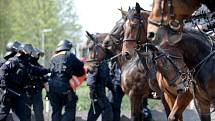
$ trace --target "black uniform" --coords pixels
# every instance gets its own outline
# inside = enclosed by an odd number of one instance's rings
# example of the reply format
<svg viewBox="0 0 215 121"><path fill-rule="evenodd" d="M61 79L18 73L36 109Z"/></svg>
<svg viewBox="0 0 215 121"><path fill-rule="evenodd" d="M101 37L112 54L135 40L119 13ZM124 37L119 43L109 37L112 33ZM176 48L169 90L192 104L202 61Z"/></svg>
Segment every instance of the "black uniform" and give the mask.
<svg viewBox="0 0 215 121"><path fill-rule="evenodd" d="M30 119L30 117L28 117L28 113L30 112L30 109L27 104L26 87L28 85L30 78L31 75L35 75L39 76L44 75L48 73L48 70L44 68L40 68L36 67L30 65L28 61L29 61L29 57L26 56L28 55L22 55L18 57L16 56L11 58L2 65L0 69L0 77L2 88L6 88L6 96L4 97L4 101L5 107L0 109L2 110L1 111L0 118L6 118L3 116L7 116L10 110L11 107L12 109L21 121L29 121Z"/></svg>
<svg viewBox="0 0 215 121"><path fill-rule="evenodd" d="M1 106L0 111L0 120L2 121L6 121L7 116L9 113L9 111L5 112L6 109L7 111L7 107L4 103L4 98L6 94L5 84L0 84L0 108ZM5 59L1 59L0 62L0 67L7 61Z"/></svg>
<svg viewBox="0 0 215 121"><path fill-rule="evenodd" d="M31 76L31 79L27 89L28 103L28 104L30 107L33 106L34 115L35 119L35 121L44 121L43 108L44 108L43 105L42 94L42 90L44 86L44 82L45 84L48 80L48 77L46 76ZM32 58L31 63L31 64L35 66L41 67L43 66L39 64L37 60L38 59ZM29 115L31 115L30 113Z"/></svg>
<svg viewBox="0 0 215 121"><path fill-rule="evenodd" d="M69 81L72 77L74 75L79 77L85 74L84 71L83 66L84 64L76 58L76 56L68 51L59 51L52 57L51 62L50 70L51 72L51 76L49 82L49 97L53 112L52 115L52 121L75 121L76 105L78 98L75 93L70 86ZM65 106L65 110L64 114L62 114L62 110L63 106Z"/></svg>
<svg viewBox="0 0 215 121"><path fill-rule="evenodd" d="M113 121L120 121L121 107L122 99L124 95L124 92L122 91L121 84L121 71L116 62L114 62L112 66L111 71L112 82L114 86L114 89L112 98L113 102L112 101L113 105L112 103L114 118L113 116Z"/></svg>
<svg viewBox="0 0 215 121"><path fill-rule="evenodd" d="M90 109L88 113L87 121L96 121L101 113L102 115L102 121L112 121L113 119L113 114L111 105L106 96L105 90L105 86L106 86L108 81L111 80L108 66L106 62L102 63L98 64L96 64L92 67L94 68L93 70L88 72L87 79L87 85L88 85L90 89L90 93L91 103Z"/></svg>
<svg viewBox="0 0 215 121"><path fill-rule="evenodd" d="M4 59L0 59L0 67L7 61Z"/></svg>

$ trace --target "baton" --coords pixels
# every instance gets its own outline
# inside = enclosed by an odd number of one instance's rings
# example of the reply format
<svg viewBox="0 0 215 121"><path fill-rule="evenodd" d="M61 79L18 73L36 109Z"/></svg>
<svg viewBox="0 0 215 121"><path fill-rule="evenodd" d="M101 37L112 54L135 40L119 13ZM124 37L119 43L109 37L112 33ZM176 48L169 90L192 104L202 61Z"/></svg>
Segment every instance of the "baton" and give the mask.
<svg viewBox="0 0 215 121"><path fill-rule="evenodd" d="M12 89L7 88L7 90L20 97L22 95L20 94L15 91L11 90Z"/></svg>
<svg viewBox="0 0 215 121"><path fill-rule="evenodd" d="M92 98L91 100L93 111L94 116L96 114L94 101Z"/></svg>

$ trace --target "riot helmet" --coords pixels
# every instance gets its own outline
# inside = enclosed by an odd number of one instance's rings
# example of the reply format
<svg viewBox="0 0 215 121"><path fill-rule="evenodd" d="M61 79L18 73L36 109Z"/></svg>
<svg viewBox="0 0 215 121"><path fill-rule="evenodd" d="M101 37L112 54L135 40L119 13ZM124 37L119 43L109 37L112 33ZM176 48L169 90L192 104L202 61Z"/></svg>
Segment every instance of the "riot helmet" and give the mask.
<svg viewBox="0 0 215 121"><path fill-rule="evenodd" d="M35 51L32 45L30 44L23 44L21 47L20 51L18 51L22 54L28 55L32 56L32 55L34 52Z"/></svg>
<svg viewBox="0 0 215 121"><path fill-rule="evenodd" d="M6 59L7 59L13 56L18 52L19 52L20 49L22 45L23 44L17 41L14 42L9 42L6 46L6 53L4 57Z"/></svg>
<svg viewBox="0 0 215 121"><path fill-rule="evenodd" d="M38 59L40 58L38 57L43 57L44 56L44 52L40 49L38 48L34 48L34 52L32 53L32 57Z"/></svg>
<svg viewBox="0 0 215 121"><path fill-rule="evenodd" d="M58 44L56 49L55 52L63 51L64 50L69 51L72 47L72 42L68 40L61 40Z"/></svg>

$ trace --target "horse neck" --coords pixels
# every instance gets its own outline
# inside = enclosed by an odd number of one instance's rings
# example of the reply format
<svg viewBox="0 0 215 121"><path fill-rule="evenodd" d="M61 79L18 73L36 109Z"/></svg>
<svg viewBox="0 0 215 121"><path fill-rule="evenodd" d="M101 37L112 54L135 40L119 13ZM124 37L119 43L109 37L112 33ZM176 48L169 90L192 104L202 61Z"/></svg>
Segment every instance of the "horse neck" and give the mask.
<svg viewBox="0 0 215 121"><path fill-rule="evenodd" d="M194 11L198 9L201 5L199 1L197 0L176 0L172 2L174 3L172 4L176 4L174 6L174 10L178 20L182 20L187 18L191 16Z"/></svg>
<svg viewBox="0 0 215 121"><path fill-rule="evenodd" d="M142 71L145 72L145 70L141 60L139 57L140 56L136 53L133 53L132 56L133 57L129 60L124 60L123 58L123 62L121 66L122 68L127 67L125 68L129 67L131 69L137 68L138 70L142 72Z"/></svg>
<svg viewBox="0 0 215 121"><path fill-rule="evenodd" d="M177 48L182 51L182 56L183 54L184 61L188 67L188 68L192 69L204 59L210 52L211 46L208 41L206 37L199 35L198 36L196 32L196 34L184 33L181 41L177 44L176 45Z"/></svg>
<svg viewBox="0 0 215 121"><path fill-rule="evenodd" d="M159 72L164 76L166 81L167 81L168 84L171 84L174 80L175 82L175 79L179 77L179 71L183 72L187 72L187 68L185 67L185 63L183 61L183 54L182 56L181 51L173 46L171 46L167 43L163 43L163 45L161 47L165 53L165 55L160 57L160 58L157 59L157 63L156 64L158 72Z"/></svg>

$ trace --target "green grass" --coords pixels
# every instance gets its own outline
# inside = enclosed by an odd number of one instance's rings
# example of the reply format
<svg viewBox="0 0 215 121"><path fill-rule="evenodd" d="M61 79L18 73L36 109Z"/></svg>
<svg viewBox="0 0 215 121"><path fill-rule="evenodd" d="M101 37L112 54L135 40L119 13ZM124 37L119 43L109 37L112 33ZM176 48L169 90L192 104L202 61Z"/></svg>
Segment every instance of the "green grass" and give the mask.
<svg viewBox="0 0 215 121"><path fill-rule="evenodd" d="M76 89L76 94L78 95L79 99L77 105L77 111L88 111L90 106L89 91L88 85L87 87L85 81L81 86ZM148 102L149 105L147 106L151 109L156 109L162 106L161 102L162 101L158 100L149 99ZM123 98L123 100L121 106L121 110L124 111L130 111L130 105L129 100L127 95L126 94Z"/></svg>

